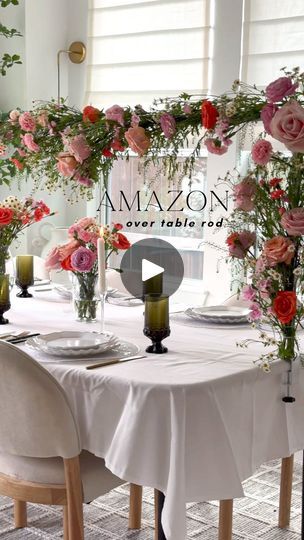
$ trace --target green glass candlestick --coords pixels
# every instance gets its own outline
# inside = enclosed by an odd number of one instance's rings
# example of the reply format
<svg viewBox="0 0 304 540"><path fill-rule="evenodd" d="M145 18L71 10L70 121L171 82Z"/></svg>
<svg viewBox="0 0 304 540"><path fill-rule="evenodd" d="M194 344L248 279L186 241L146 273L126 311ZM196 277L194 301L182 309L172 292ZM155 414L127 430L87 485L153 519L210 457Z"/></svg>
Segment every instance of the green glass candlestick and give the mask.
<svg viewBox="0 0 304 540"><path fill-rule="evenodd" d="M31 255L16 256L16 285L22 290L16 296L23 298L28 298L33 296L28 291L28 287L33 286L34 282L33 256Z"/></svg>
<svg viewBox="0 0 304 540"><path fill-rule="evenodd" d="M164 295L155 294L145 295L145 312L144 335L151 339L152 343L146 350L146 352L161 354L165 353L169 350L162 345L162 340L170 335L169 318L169 297Z"/></svg>
<svg viewBox="0 0 304 540"><path fill-rule="evenodd" d="M10 276L7 274L0 274L0 325L7 324L8 324L9 320L3 317L3 313L4 313L9 310L11 306L10 301Z"/></svg>

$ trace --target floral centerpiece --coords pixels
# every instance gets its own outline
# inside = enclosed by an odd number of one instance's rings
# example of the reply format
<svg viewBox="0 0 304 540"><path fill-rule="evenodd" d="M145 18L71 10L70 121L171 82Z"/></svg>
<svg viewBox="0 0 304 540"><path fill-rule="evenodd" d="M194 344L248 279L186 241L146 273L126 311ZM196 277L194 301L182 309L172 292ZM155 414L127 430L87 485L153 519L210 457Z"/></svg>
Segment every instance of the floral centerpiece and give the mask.
<svg viewBox="0 0 304 540"><path fill-rule="evenodd" d="M68 229L69 239L68 243L53 248L48 255L45 263L48 270L54 269L67 271L71 272L73 285L73 296L74 304L78 320L89 322L96 320L97 307L100 297L97 285L98 272L97 253L97 242L100 237L104 239L106 255L106 264L113 252L116 253L120 250L124 250L130 248L130 243L123 233L121 233L122 225L114 223L112 227L108 226L100 227L94 218L85 217L78 220Z"/></svg>
<svg viewBox="0 0 304 540"><path fill-rule="evenodd" d="M5 262L9 257L9 248L12 242L17 238L21 231L22 231L34 223L41 221L45 217L54 215L43 201L38 201L30 197L20 200L14 196L9 196L0 202L0 274L5 274Z"/></svg>

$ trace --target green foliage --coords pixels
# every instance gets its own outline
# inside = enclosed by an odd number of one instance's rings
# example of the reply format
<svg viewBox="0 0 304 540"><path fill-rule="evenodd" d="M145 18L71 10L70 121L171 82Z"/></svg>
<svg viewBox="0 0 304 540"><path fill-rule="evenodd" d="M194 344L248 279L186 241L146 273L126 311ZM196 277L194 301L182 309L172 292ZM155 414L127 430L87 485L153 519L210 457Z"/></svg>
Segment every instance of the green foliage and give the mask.
<svg viewBox="0 0 304 540"><path fill-rule="evenodd" d="M16 64L22 64L19 54L15 54L11 55L5 52L0 60L0 72L3 77L7 74L7 70ZM23 35L19 31L14 28L9 29L0 22L0 36L7 38L20 37ZM19 5L19 0L0 0L0 6L5 9L7 6L12 5L16 6Z"/></svg>

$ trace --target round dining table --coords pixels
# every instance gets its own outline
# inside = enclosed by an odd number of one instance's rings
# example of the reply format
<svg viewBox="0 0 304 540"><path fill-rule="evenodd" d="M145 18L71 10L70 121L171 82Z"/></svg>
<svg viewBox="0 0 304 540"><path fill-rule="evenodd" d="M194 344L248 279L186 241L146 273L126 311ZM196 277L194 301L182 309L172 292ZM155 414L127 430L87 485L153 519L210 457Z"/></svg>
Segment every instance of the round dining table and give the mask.
<svg viewBox="0 0 304 540"><path fill-rule="evenodd" d="M275 361L270 373L263 372L254 362L265 349L257 342L247 349L238 347L236 343L248 338L257 339L259 333L248 325L209 327L197 324L192 325L177 316L171 318L171 335L165 342L169 353L160 355L144 353L149 342L143 334L143 306L124 306L105 304L105 329L122 339L138 346L140 354L146 354L145 358L87 370L88 365L101 362L102 356L76 359L52 357L31 349L27 344L18 345L45 367L64 388L79 426L82 448L104 459L107 467L126 482L153 487L165 495L161 519L164 536L167 540L186 540L186 502L230 499L244 496L242 482L253 474L259 465L273 459L289 456L304 447L304 370L298 361L294 362L291 392L296 399L293 404L281 401L286 393L286 378L289 365L282 361ZM70 302L60 297L55 290L39 291L30 299L15 298L15 290L11 293L12 306L7 315L11 324L2 328L8 331L25 330L41 334L58 331L100 331L100 322L85 324L77 322Z"/></svg>

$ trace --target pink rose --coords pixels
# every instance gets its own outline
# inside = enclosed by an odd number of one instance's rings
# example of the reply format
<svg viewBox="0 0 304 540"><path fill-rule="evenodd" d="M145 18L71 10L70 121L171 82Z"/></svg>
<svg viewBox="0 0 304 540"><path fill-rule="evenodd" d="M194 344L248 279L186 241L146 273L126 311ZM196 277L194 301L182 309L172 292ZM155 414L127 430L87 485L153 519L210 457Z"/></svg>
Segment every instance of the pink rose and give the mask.
<svg viewBox="0 0 304 540"><path fill-rule="evenodd" d="M76 230L77 233L80 229L86 229L90 227L96 227L96 221L94 218L88 217L83 217L85 218L81 218L68 228L68 235L73 236Z"/></svg>
<svg viewBox="0 0 304 540"><path fill-rule="evenodd" d="M166 138L170 139L174 134L176 130L176 124L175 119L171 114L167 113L163 113L160 118L160 122L161 128Z"/></svg>
<svg viewBox="0 0 304 540"><path fill-rule="evenodd" d="M68 153L60 153L57 157L58 162L57 163L57 168L58 170L62 176L69 177L73 176L77 167L78 167L78 164L75 158Z"/></svg>
<svg viewBox="0 0 304 540"><path fill-rule="evenodd" d="M293 94L298 86L298 83L293 83L292 79L284 76L279 78L271 83L266 87L265 93L267 100L271 103L275 103L282 100L285 97Z"/></svg>
<svg viewBox="0 0 304 540"><path fill-rule="evenodd" d="M74 239L69 242L65 244L58 247L59 259L60 263L62 261L74 253L77 248L78 250L79 245L80 245L78 241Z"/></svg>
<svg viewBox="0 0 304 540"><path fill-rule="evenodd" d="M282 227L286 230L289 235L293 236L297 236L304 235L304 207L296 208L286 212L282 215L281 220Z"/></svg>
<svg viewBox="0 0 304 540"><path fill-rule="evenodd" d="M266 165L269 161L271 156L272 150L272 146L270 142L264 139L260 139L253 145L251 153L253 161L257 164L260 165Z"/></svg>
<svg viewBox="0 0 304 540"><path fill-rule="evenodd" d="M269 103L262 108L260 115L261 119L263 122L265 130L268 134L272 135L271 129L270 126L271 121L278 108L276 105Z"/></svg>
<svg viewBox="0 0 304 540"><path fill-rule="evenodd" d="M35 143L33 135L30 133L26 133L26 134L22 136L22 141L23 143L30 151L35 152L39 152L40 148L38 144L36 143Z"/></svg>
<svg viewBox="0 0 304 540"><path fill-rule="evenodd" d="M35 120L32 115L29 112L25 112L19 116L19 123L23 131L32 132L34 132L36 129L36 124Z"/></svg>
<svg viewBox="0 0 304 540"><path fill-rule="evenodd" d="M49 252L46 258L45 263L45 267L48 271L61 268L60 261L59 252L59 248L56 246Z"/></svg>
<svg viewBox="0 0 304 540"><path fill-rule="evenodd" d="M82 164L84 160L88 158L89 157L91 153L91 149L86 140L85 136L81 134L76 136L71 139L70 140L68 144L68 150L75 158L78 162Z"/></svg>
<svg viewBox="0 0 304 540"><path fill-rule="evenodd" d="M256 234L247 230L245 230L238 233L236 232L229 235L226 241L227 245L228 245L229 255L236 258L244 259L250 247L254 245L256 240Z"/></svg>
<svg viewBox="0 0 304 540"><path fill-rule="evenodd" d="M283 143L292 152L304 152L304 109L297 101L292 101L283 105L275 114L271 122L270 127L273 137Z"/></svg>
<svg viewBox="0 0 304 540"><path fill-rule="evenodd" d="M285 237L279 235L265 242L262 254L264 258L267 265L271 267L275 266L279 263L284 263L288 265L290 264L294 256L294 246L293 242L289 239Z"/></svg>
<svg viewBox="0 0 304 540"><path fill-rule="evenodd" d="M87 248L81 246L75 251L73 253L71 257L71 264L74 270L78 272L90 272L95 262L96 258L96 253Z"/></svg>
<svg viewBox="0 0 304 540"><path fill-rule="evenodd" d="M150 139L147 135L143 127L138 126L136 127L130 127L125 133L125 137L128 143L130 148L140 156L142 156L146 153L150 146Z"/></svg>
<svg viewBox="0 0 304 540"><path fill-rule="evenodd" d="M249 285L245 285L242 290L242 298L247 301L252 301L254 300L256 296L256 292L253 288L253 287Z"/></svg>
<svg viewBox="0 0 304 540"><path fill-rule="evenodd" d="M115 121L123 126L124 124L124 109L118 105L113 105L112 107L108 108L105 112L105 116L107 120L110 120Z"/></svg>
<svg viewBox="0 0 304 540"><path fill-rule="evenodd" d="M222 144L219 140L210 138L206 138L204 142L207 149L210 153L218 155L222 155L226 153L228 149L228 146Z"/></svg>
<svg viewBox="0 0 304 540"><path fill-rule="evenodd" d="M253 210L254 206L253 200L256 193L256 183L254 179L250 177L245 177L241 182L234 186L234 190L235 206L237 209L242 210L246 212Z"/></svg>
<svg viewBox="0 0 304 540"><path fill-rule="evenodd" d="M9 113L9 117L12 123L16 123L18 121L20 114L20 112L16 109L14 110L13 110Z"/></svg>

